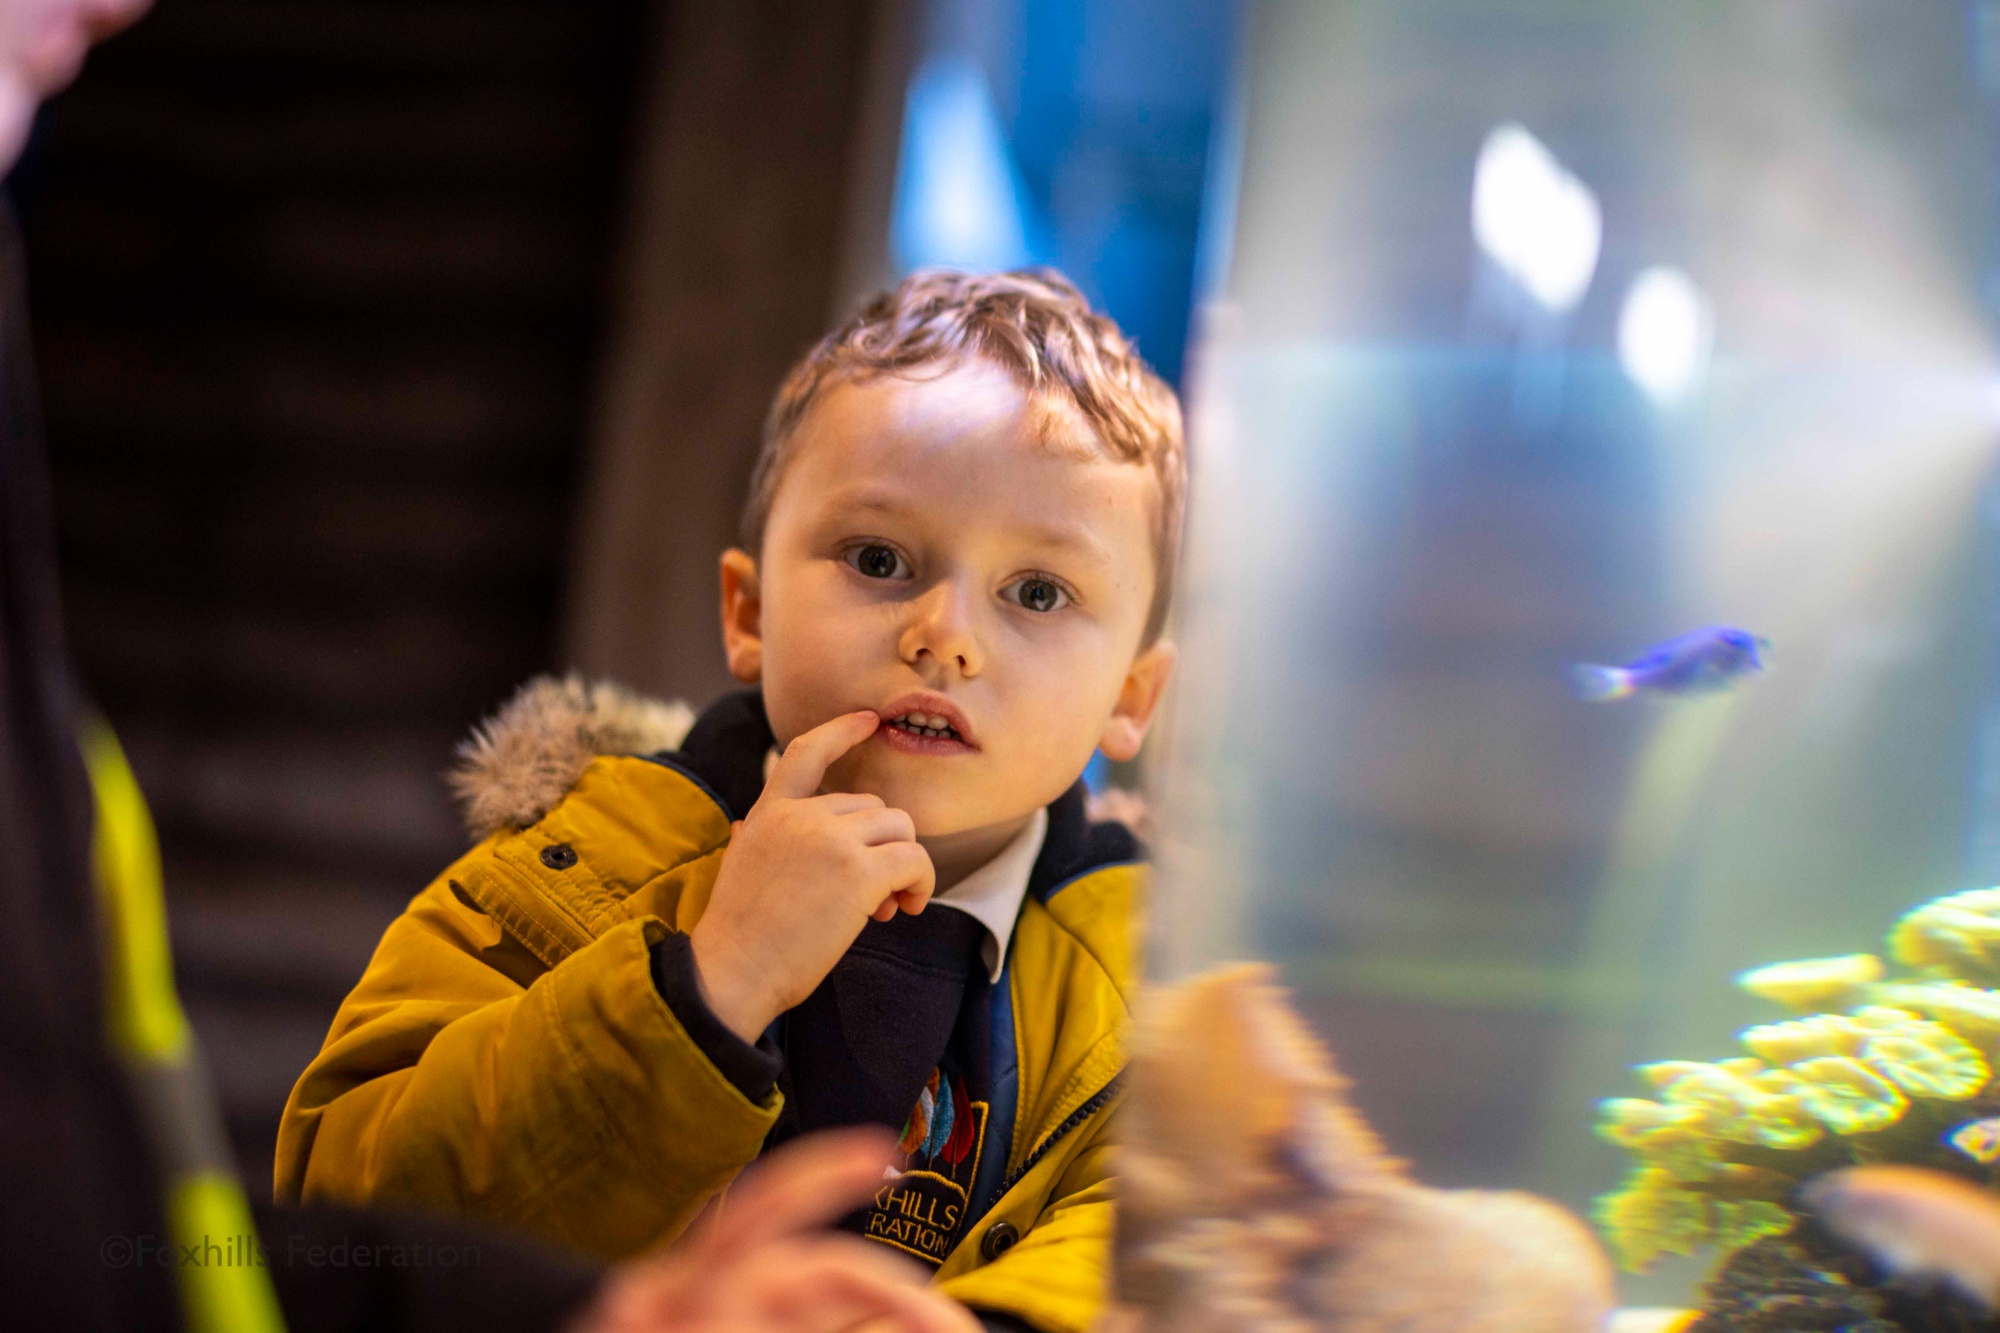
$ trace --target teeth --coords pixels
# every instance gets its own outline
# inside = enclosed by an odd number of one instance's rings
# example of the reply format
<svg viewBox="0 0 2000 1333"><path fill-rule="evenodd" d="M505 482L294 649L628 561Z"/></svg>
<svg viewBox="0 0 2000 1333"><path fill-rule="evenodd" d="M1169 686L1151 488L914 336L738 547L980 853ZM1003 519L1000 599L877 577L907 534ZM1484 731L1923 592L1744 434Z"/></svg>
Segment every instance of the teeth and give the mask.
<svg viewBox="0 0 2000 1333"><path fill-rule="evenodd" d="M893 724L913 734L934 738L956 737L956 733L943 716L912 712L894 720Z"/></svg>

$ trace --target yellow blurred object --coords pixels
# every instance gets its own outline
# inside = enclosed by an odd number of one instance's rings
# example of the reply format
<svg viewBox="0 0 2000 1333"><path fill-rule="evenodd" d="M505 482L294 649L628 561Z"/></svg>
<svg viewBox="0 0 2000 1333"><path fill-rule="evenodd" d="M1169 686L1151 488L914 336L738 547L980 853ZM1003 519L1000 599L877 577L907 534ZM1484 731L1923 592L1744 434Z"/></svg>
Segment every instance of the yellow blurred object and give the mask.
<svg viewBox="0 0 2000 1333"><path fill-rule="evenodd" d="M259 1249L246 1195L234 1172L220 1113L174 985L157 839L142 794L112 731L99 720L84 729L81 746L95 801L92 854L102 915L108 1037L132 1078L163 1173L169 1235L180 1252L204 1257L175 1267L189 1333L282 1333L285 1323Z"/></svg>
<svg viewBox="0 0 2000 1333"><path fill-rule="evenodd" d="M1910 983L1885 983L1870 988L1870 996L1875 1002L1918 1012L1942 1023L1970 1041L1987 1045L2000 1038L2000 993L1953 981L1927 981Z"/></svg>
<svg viewBox="0 0 2000 1333"><path fill-rule="evenodd" d="M1686 1333L1700 1320L1702 1311L1664 1307L1630 1307L1615 1311L1604 1333Z"/></svg>
<svg viewBox="0 0 2000 1333"><path fill-rule="evenodd" d="M1869 984L1878 981L1884 972L1881 960L1873 954L1856 954L1771 964L1741 974L1736 981L1742 989L1803 1013L1845 1007Z"/></svg>
<svg viewBox="0 0 2000 1333"><path fill-rule="evenodd" d="M1848 1161L1928 1160L1942 1141L1982 1166L2000 1162L2000 1117L1964 1121L1942 1135L1939 1127L1964 1114L1953 1106L1983 1096L1994 1082L1990 1054L2000 1042L2000 994L1969 983L1989 971L1987 945L2000 948L2000 888L1951 895L1908 911L1891 932L1889 954L1901 964L1923 969L1921 978L1884 979L1882 959L1869 953L1788 962L1750 970L1737 979L1742 989L1796 1010L1809 997L1838 997L1845 1012L1813 1013L1745 1028L1738 1039L1751 1054L1714 1062L1662 1061L1635 1066L1634 1073L1659 1093L1658 1100L1611 1098L1599 1103L1598 1135L1632 1152L1638 1160L1621 1188L1600 1198L1595 1213L1628 1269L1642 1270L1660 1256L1712 1244L1725 1252L1789 1228L1791 1216L1783 1206L1795 1185L1829 1166L1828 1149L1836 1147ZM1760 1149L1808 1150L1795 1169Z"/></svg>
<svg viewBox="0 0 2000 1333"><path fill-rule="evenodd" d="M1928 902L1906 914L1894 927L1888 940L1892 957L1907 966L1968 981L1985 982L2000 980L2000 886L1956 893Z"/></svg>
<svg viewBox="0 0 2000 1333"><path fill-rule="evenodd" d="M1910 1095L1947 1100L1962 1100L1974 1096L1992 1076L1987 1062L1974 1047L1943 1025L1899 1011L1874 1011L1897 1015L1902 1019L1869 1036L1863 1050L1863 1063Z"/></svg>
<svg viewBox="0 0 2000 1333"><path fill-rule="evenodd" d="M1952 1146L1983 1165L1990 1165L2000 1160L2000 1117L1990 1117L1970 1122L1955 1129L1946 1138Z"/></svg>
<svg viewBox="0 0 2000 1333"><path fill-rule="evenodd" d="M1757 1026L1741 1032L1739 1039L1745 1047L1763 1059L1778 1065L1829 1055L1857 1055L1864 1044L1865 1035L1855 1023L1844 1015L1820 1014L1805 1018Z"/></svg>

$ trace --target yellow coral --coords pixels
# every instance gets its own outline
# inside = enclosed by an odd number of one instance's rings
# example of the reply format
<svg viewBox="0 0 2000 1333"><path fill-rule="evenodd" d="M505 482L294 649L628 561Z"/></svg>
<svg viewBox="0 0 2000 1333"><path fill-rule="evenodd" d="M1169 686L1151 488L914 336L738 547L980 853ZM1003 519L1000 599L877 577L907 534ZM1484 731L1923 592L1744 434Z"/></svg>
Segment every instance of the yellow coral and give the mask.
<svg viewBox="0 0 2000 1333"><path fill-rule="evenodd" d="M1923 982L1885 983L1870 988L1870 997L1880 1003L1918 1012L1949 1027L1962 1036L1977 1043L1989 1045L2000 1037L2000 993L1956 982L1930 981Z"/></svg>
<svg viewBox="0 0 2000 1333"><path fill-rule="evenodd" d="M1748 1080L1717 1065L1685 1062L1679 1074L1665 1088L1663 1098L1667 1105L1697 1109L1705 1130L1720 1137L1742 1141L1753 1140L1752 1123L1766 1095Z"/></svg>
<svg viewBox="0 0 2000 1333"><path fill-rule="evenodd" d="M1843 1008L1855 1001L1863 987L1882 978L1882 961L1873 954L1856 954L1771 964L1742 973L1736 980L1741 989L1803 1013L1818 1010Z"/></svg>
<svg viewBox="0 0 2000 1333"><path fill-rule="evenodd" d="M1675 1180L1689 1183L1704 1182L1714 1176L1721 1162L1721 1144L1715 1140L1697 1137L1683 1141L1666 1143L1647 1155L1649 1162L1666 1171Z"/></svg>
<svg viewBox="0 0 2000 1333"><path fill-rule="evenodd" d="M1646 1099L1614 1098L1601 1101L1598 1134L1615 1144L1640 1152L1654 1151L1676 1142L1699 1138L1704 1117L1700 1108L1692 1106L1672 1106Z"/></svg>
<svg viewBox="0 0 2000 1333"><path fill-rule="evenodd" d="M1739 1035L1739 1040L1752 1052L1773 1064L1788 1065L1800 1060L1835 1055L1859 1055L1866 1038L1864 1030L1851 1019L1841 1015L1823 1014L1748 1028Z"/></svg>
<svg viewBox="0 0 2000 1333"><path fill-rule="evenodd" d="M1663 1090L1685 1077L1715 1068L1715 1066L1705 1062L1687 1061L1662 1061L1636 1066L1633 1072L1657 1090Z"/></svg>
<svg viewBox="0 0 2000 1333"><path fill-rule="evenodd" d="M1803 1106L1800 1079L1786 1071L1764 1069L1757 1059L1738 1058L1718 1063L1660 1062L1639 1068L1638 1073L1663 1091L1663 1104L1617 1100L1605 1104L1606 1116L1616 1124L1604 1127L1605 1136L1637 1148L1653 1148L1680 1141L1693 1132L1735 1142L1789 1149L1804 1147L1820 1138L1822 1131Z"/></svg>
<svg viewBox="0 0 2000 1333"><path fill-rule="evenodd" d="M1720 1156L1718 1143L1706 1136L1704 1109L1690 1105L1669 1105L1649 1100L1620 1098L1601 1101L1598 1135L1647 1158L1647 1163L1661 1168L1678 1181L1701 1181L1711 1175Z"/></svg>
<svg viewBox="0 0 2000 1333"><path fill-rule="evenodd" d="M1709 1242L1726 1252L1790 1228L1794 1219L1783 1203L1800 1178L1841 1157L1892 1160L1923 1151L1941 1111L1909 1116L1913 1098L1931 1105L1967 1101L1994 1085L2000 1066L2000 887L1951 895L1911 910L1894 927L1886 954L1922 974L1885 982L1882 958L1869 954L1793 961L1750 970L1737 979L1745 990L1793 1009L1794 1017L1745 1029L1739 1037L1748 1054L1711 1062L1663 1061L1637 1067L1656 1100L1614 1099L1602 1103L1598 1133L1639 1158L1621 1189L1598 1199L1596 1215L1628 1270L1640 1271L1664 1254L1687 1254ZM2000 1115L1957 1122L1943 1141L1983 1166L2000 1166ZM1828 1135L1879 1136L1844 1147L1834 1142L1795 1164L1738 1145L1792 1152L1824 1141Z"/></svg>
<svg viewBox="0 0 2000 1333"><path fill-rule="evenodd" d="M1598 1198L1592 1215L1614 1245L1622 1267L1631 1272L1642 1272L1665 1254L1691 1255L1710 1238L1709 1202L1704 1196L1679 1184L1663 1168L1642 1165L1631 1173L1622 1189Z"/></svg>
<svg viewBox="0 0 2000 1333"><path fill-rule="evenodd" d="M1803 1081L1786 1068L1760 1072L1751 1081L1763 1098L1756 1105L1752 1141L1775 1149L1794 1150L1809 1146L1823 1137L1823 1130L1805 1106L1803 1096Z"/></svg>
<svg viewBox="0 0 2000 1333"><path fill-rule="evenodd" d="M1906 965L1969 980L1988 980L2000 975L2000 888L1986 888L1949 895L1927 902L1905 914L1892 930L1888 942L1893 957Z"/></svg>
<svg viewBox="0 0 2000 1333"><path fill-rule="evenodd" d="M1975 1095L1991 1076L1988 1064L1978 1051L1947 1027L1900 1009L1874 1008L1857 1011L1856 1022L1872 1031L1860 1055L1863 1063L1911 1095L1959 1101Z"/></svg>
<svg viewBox="0 0 2000 1333"><path fill-rule="evenodd" d="M1711 1204L1711 1236L1713 1244L1726 1252L1748 1245L1763 1237L1783 1234L1791 1230L1795 1222L1793 1215L1776 1203L1759 1200L1728 1201L1718 1200Z"/></svg>
<svg viewBox="0 0 2000 1333"><path fill-rule="evenodd" d="M1883 1129L1900 1119L1909 1103L1899 1089L1851 1056L1828 1056L1792 1064L1789 1069L1802 1081L1798 1095L1805 1110L1838 1135L1851 1135Z"/></svg>

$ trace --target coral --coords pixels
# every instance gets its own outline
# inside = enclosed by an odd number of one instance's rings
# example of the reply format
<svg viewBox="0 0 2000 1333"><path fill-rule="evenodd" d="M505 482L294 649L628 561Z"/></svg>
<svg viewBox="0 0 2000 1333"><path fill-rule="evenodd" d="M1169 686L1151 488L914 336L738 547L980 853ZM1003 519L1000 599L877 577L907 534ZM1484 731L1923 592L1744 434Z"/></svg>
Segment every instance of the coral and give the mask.
<svg viewBox="0 0 2000 1333"><path fill-rule="evenodd" d="M1982 1165L1990 1165L2000 1158L2000 1118L1989 1117L1966 1123L1951 1131L1946 1140L1950 1145Z"/></svg>
<svg viewBox="0 0 2000 1333"><path fill-rule="evenodd" d="M1763 1059L1779 1065L1824 1056L1851 1056L1859 1053L1866 1039L1860 1026L1844 1015L1822 1014L1807 1018L1752 1027L1741 1033L1739 1039L1745 1047Z"/></svg>
<svg viewBox="0 0 2000 1333"><path fill-rule="evenodd" d="M1893 1010L1863 1011L1900 1015L1902 1021L1869 1036L1860 1058L1868 1067L1912 1096L1958 1101L1975 1095L1992 1077L1987 1062L1973 1046L1942 1025Z"/></svg>
<svg viewBox="0 0 2000 1333"><path fill-rule="evenodd" d="M1712 1205L1711 1232L1714 1244L1725 1251L1735 1250L1767 1236L1783 1235L1792 1229L1796 1220L1790 1212L1778 1204L1765 1200L1716 1200Z"/></svg>
<svg viewBox="0 0 2000 1333"><path fill-rule="evenodd" d="M1978 982L2000 981L2000 886L1953 894L1928 902L1906 914L1893 928L1888 941L1891 954L1899 963L1934 974Z"/></svg>
<svg viewBox="0 0 2000 1333"><path fill-rule="evenodd" d="M1857 954L1773 964L1742 973L1736 983L1748 992L1803 1013L1842 1007L1852 1004L1865 986L1879 980L1884 972L1881 960L1873 954Z"/></svg>
<svg viewBox="0 0 2000 1333"><path fill-rule="evenodd" d="M1837 1134L1848 1135L1879 1131L1897 1122L1909 1105L1899 1089L1850 1056L1824 1056L1794 1064L1788 1068L1803 1081L1799 1099L1806 1110Z"/></svg>
<svg viewBox="0 0 2000 1333"><path fill-rule="evenodd" d="M1703 1312L1687 1333L1992 1333L1996 1325L1977 1305L1938 1282L1891 1281L1863 1250L1841 1239L1814 1220L1804 1221L1782 1236L1763 1238L1735 1252L1706 1284Z"/></svg>
<svg viewBox="0 0 2000 1333"><path fill-rule="evenodd" d="M1708 1196L1689 1188L1671 1171L1658 1165L1636 1167L1621 1190L1599 1198L1593 1217L1611 1242L1623 1265L1634 1271L1642 1270L1667 1254L1692 1255L1713 1238Z"/></svg>
<svg viewBox="0 0 2000 1333"><path fill-rule="evenodd" d="M1350 1333L1600 1333L1612 1311L1612 1272L1600 1248L1582 1221L1548 1201L1524 1193L1429 1189L1408 1176L1345 1099L1346 1083L1262 967L1229 967L1145 996L1133 1042L1132 1081L1118 1154L1119 1204L1113 1257L1118 1304L1103 1327L1145 1333L1284 1333L1335 1328Z"/></svg>
<svg viewBox="0 0 2000 1333"><path fill-rule="evenodd" d="M1903 1326L1889 1320L1889 1301L1868 1284L1868 1266L1857 1254L1818 1254L1815 1235L1765 1238L1737 1252L1708 1284L1702 1316L1689 1333L1801 1333L1823 1330L1827 1333L1904 1333Z"/></svg>
<svg viewBox="0 0 2000 1333"><path fill-rule="evenodd" d="M1915 1011L1945 1025L1963 1037L1991 1049L1996 1039L2000 1039L2000 992L1977 988L1957 981L1932 981L1911 983L1887 983L1870 988L1870 996L1876 1003Z"/></svg>
<svg viewBox="0 0 2000 1333"><path fill-rule="evenodd" d="M1788 1017L1746 1028L1738 1036L1745 1054L1714 1061L1659 1061L1635 1067L1654 1098L1612 1098L1600 1103L1598 1133L1637 1159L1619 1188L1599 1199L1594 1214L1625 1268L1638 1272L1666 1254L1689 1254L1709 1245L1724 1253L1780 1254L1769 1239L1797 1221L1796 1196L1801 1183L1827 1170L1864 1163L1907 1162L1958 1172L1983 1184L2000 1184L2000 1086L1992 1064L2000 1052L2000 987L2000 941L2000 888L1955 894L1918 906L1897 921L1885 953L1908 972L1887 977L1882 958L1870 953L1801 960L1755 968L1737 977L1739 987L1790 1012ZM1792 1327L1752 1323L1702 1324L1702 1328ZM1872 1317L1858 1306L1848 1312L1856 1328Z"/></svg>

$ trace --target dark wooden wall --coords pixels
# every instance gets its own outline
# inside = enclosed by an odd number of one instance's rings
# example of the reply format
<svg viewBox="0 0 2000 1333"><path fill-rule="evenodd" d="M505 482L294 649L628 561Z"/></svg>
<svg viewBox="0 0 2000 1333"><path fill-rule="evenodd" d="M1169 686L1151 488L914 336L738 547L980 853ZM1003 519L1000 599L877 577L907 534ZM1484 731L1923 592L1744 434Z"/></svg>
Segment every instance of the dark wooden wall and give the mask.
<svg viewBox="0 0 2000 1333"><path fill-rule="evenodd" d="M859 78L858 3L664 4L642 0L165 0L155 14L96 54L13 181L27 231L33 310L53 455L70 631L84 678L126 740L164 837L181 988L209 1050L249 1177L262 1187L280 1105L389 918L465 845L440 781L455 740L527 675L562 664L559 633L598 398L657 364L679 384L731 376L723 408L690 411L690 427L637 442L693 461L656 460L658 474L706 476L686 503L732 504L741 481L705 459L742 447L788 353L818 330L832 276L815 256L838 251L841 160ZM669 320L650 319L632 278L659 269L647 236L665 220L709 248L685 254ZM607 614L634 590L595 584ZM650 328L644 348L610 329Z"/></svg>
<svg viewBox="0 0 2000 1333"><path fill-rule="evenodd" d="M678 7L666 36L666 76L656 83L634 190L634 218L614 337L607 349L567 629L569 654L582 668L657 694L702 703L731 687L720 648L717 555L732 543L766 407L785 372L843 311L835 308L856 283L877 286L886 230L907 32L914 6L905 0L822 0L810 6L697 4Z"/></svg>

